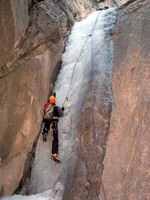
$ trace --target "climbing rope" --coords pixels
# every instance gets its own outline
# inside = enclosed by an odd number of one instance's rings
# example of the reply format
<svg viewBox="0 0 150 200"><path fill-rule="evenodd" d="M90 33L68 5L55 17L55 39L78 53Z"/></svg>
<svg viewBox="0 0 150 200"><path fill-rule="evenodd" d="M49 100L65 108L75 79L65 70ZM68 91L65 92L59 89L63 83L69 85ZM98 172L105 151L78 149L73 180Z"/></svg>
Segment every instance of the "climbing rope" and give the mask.
<svg viewBox="0 0 150 200"><path fill-rule="evenodd" d="M68 95L71 88L71 86L74 74L76 66L77 65L82 54L84 48L88 40L88 36L82 48L78 58L76 62L75 61L75 65L74 65L72 74L70 82L68 91L66 97L66 99L68 99Z"/></svg>
<svg viewBox="0 0 150 200"><path fill-rule="evenodd" d="M81 51L78 57L78 59L77 59L73 68L72 76L71 77L69 87L67 92L66 97L64 101L63 105L67 103L65 102L68 102L68 97L71 87L74 75L75 69L78 63L84 49L84 47L85 47L88 40L90 36L92 36L93 33L95 29L97 22L98 18L101 12L99 12L99 14L98 14L94 24L91 30L89 35L88 35L86 40L84 44L81 49Z"/></svg>
<svg viewBox="0 0 150 200"><path fill-rule="evenodd" d="M95 29L97 22L98 19L101 12L98 13L100 14L98 14L94 24L91 30L89 35L88 35L86 40L84 44L81 49L81 51L73 67L72 77L71 75L71 77L69 86L66 97L62 106L64 106L68 101L68 97L71 87L75 71L75 69L79 61L85 46L88 40L90 36L91 40L91 85L92 87L93 79L93 71L92 67L93 63L93 39L92 37L95 30ZM92 100L92 114L93 128L92 126L93 138L94 140L96 145L95 146L97 161L98 159L98 154L97 145L96 134L95 130L94 126L95 128L94 112L94 105ZM102 187L105 199L106 200L107 200L104 186L102 178L101 179ZM91 88L92 95L91 95L93 99L93 88ZM51 89L54 91L54 88Z"/></svg>

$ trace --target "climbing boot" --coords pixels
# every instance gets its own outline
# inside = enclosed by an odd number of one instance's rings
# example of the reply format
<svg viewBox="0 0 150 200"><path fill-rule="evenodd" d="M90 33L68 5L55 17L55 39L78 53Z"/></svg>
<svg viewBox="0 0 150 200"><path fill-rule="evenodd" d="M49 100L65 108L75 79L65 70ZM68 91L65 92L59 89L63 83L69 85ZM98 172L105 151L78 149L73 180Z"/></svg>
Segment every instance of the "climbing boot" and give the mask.
<svg viewBox="0 0 150 200"><path fill-rule="evenodd" d="M43 133L43 142L46 142L47 140L47 134L45 133Z"/></svg>
<svg viewBox="0 0 150 200"><path fill-rule="evenodd" d="M60 161L57 154L55 153L56 154L52 154L51 159L58 163L60 163Z"/></svg>

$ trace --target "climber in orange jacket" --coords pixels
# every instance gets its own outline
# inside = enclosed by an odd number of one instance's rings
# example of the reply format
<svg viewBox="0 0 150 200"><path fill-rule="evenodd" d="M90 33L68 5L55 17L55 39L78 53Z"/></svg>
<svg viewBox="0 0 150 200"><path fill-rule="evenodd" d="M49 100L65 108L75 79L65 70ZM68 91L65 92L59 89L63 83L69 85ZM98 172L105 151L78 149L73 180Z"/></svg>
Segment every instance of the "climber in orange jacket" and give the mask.
<svg viewBox="0 0 150 200"><path fill-rule="evenodd" d="M43 137L43 141L45 142L47 141L47 137L49 129L50 129L50 125L52 125L53 138L52 147L52 154L51 159L52 159L57 162L61 162L60 161L58 158L58 148L59 144L58 133L58 126L59 118L64 116L63 115L64 107L61 108L55 104L56 102L56 97L55 99L56 94L54 92L54 96L50 96L49 98L49 102L47 102L44 106L43 120L44 126L42 133Z"/></svg>

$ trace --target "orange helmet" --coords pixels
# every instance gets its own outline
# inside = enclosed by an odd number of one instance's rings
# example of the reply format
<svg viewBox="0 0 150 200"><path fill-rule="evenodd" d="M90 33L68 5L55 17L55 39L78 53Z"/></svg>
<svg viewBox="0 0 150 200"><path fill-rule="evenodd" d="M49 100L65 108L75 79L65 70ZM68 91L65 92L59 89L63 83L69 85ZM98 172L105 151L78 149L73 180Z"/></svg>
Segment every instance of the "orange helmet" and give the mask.
<svg viewBox="0 0 150 200"><path fill-rule="evenodd" d="M49 103L55 103L56 102L56 98L54 96L50 96L49 99Z"/></svg>

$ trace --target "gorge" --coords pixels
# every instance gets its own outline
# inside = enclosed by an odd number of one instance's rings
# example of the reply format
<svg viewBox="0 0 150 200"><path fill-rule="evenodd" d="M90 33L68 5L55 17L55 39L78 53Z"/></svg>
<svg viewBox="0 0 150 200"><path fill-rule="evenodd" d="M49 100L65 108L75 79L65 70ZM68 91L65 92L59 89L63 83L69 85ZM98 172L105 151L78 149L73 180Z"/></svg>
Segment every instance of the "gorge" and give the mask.
<svg viewBox="0 0 150 200"><path fill-rule="evenodd" d="M95 7L91 2L85 0L71 1L51 1L11 0L7 1L1 0L0 5L0 85L0 163L0 189L1 199L29 198L33 193L32 199L67 199L74 199L105 200L104 191L109 200L148 200L150 196L149 178L150 173L149 126L150 93L149 52L149 16L150 6L148 0L123 0L107 1L97 4L96 6L110 6L115 7L100 12L98 21L96 17L100 11L95 12ZM85 38L89 38L76 68L69 96L69 102L66 106L64 118L60 122L60 157L62 161L61 169L50 160L51 149L50 145L52 138L43 146L39 133L41 129L42 119L41 110L51 92L51 83L55 83L55 87L57 95L57 103L61 106L65 97L73 67L85 42ZM37 172L34 163L50 167L51 171L43 171L43 179L37 177L33 179L31 174ZM36 161L36 154L39 148L39 142L42 149L38 152L45 150L45 161ZM95 14L97 15L74 33L76 27ZM92 28L96 20L97 22L95 28L96 32L94 37L86 35ZM94 60L91 59L92 49L91 40L93 40ZM29 195L22 197L18 196L6 197L14 194ZM63 184L57 181L58 175ZM55 190L48 190L51 186ZM57 197L56 190L60 191ZM111 15L112 9L115 14Z"/></svg>

